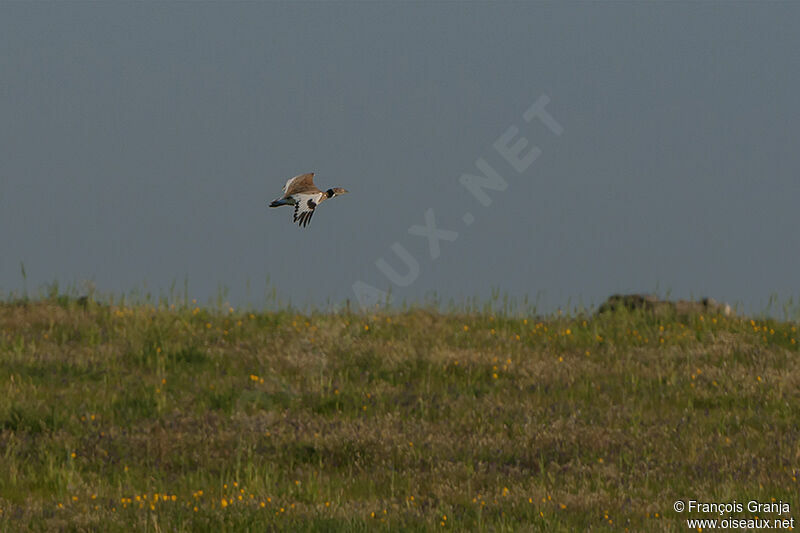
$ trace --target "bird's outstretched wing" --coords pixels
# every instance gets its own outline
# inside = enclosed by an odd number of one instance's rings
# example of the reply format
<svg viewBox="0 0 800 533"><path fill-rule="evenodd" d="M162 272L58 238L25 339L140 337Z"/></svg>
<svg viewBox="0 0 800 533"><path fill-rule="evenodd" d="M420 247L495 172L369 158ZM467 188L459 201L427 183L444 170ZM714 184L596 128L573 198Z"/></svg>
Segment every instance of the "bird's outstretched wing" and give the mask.
<svg viewBox="0 0 800 533"><path fill-rule="evenodd" d="M318 191L313 181L314 173L308 173L293 177L287 181L283 189L284 192L287 196L305 192Z"/></svg>
<svg viewBox="0 0 800 533"><path fill-rule="evenodd" d="M306 227L310 221L319 202L320 193L315 194L295 194L294 196L297 201L295 205L293 220L293 222L297 222L301 227Z"/></svg>

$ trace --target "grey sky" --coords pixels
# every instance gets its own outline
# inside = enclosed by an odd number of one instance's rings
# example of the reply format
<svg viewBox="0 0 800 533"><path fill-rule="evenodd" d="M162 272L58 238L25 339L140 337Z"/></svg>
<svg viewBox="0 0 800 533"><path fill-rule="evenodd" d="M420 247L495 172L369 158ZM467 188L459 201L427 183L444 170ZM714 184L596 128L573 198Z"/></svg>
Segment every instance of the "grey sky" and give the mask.
<svg viewBox="0 0 800 533"><path fill-rule="evenodd" d="M282 298L299 305L352 300L356 281L392 291L396 300L419 301L433 290L443 299L487 298L493 286L518 298L539 295L541 308L598 303L614 291L656 291L679 297L709 295L759 311L772 293L784 299L800 296L800 149L800 32L800 5L789 3L464 4L460 3L1 3L0 17L0 292L21 291L20 261L25 261L29 290L56 279L64 286L92 279L100 292L120 294L145 285L155 294L188 277L191 295L205 302L226 285L232 303L261 305L267 275ZM267 209L288 177L315 170L319 187L343 186L353 193L322 205L307 229L292 226L290 208ZM485 208L458 180L482 157L508 181L506 191L487 191L493 203ZM542 154L520 175L491 146L512 125ZM419 276L407 287L395 287L375 264L381 257L400 271L403 264L389 247L397 241L419 262ZM427 239L407 233L410 226L423 224L431 207L438 227L460 233L456 241L440 241L441 256L431 260ZM525 123L521 114L542 94L550 98L548 110L565 130L556 137L540 122ZM472 226L461 221L466 211L475 215Z"/></svg>

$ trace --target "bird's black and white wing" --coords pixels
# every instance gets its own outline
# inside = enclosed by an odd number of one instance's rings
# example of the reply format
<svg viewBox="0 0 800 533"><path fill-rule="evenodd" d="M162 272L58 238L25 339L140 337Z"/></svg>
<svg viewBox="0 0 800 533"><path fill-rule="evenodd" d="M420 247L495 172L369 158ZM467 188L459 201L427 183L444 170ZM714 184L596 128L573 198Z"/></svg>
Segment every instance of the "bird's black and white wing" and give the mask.
<svg viewBox="0 0 800 533"><path fill-rule="evenodd" d="M294 197L296 201L294 211L293 222L297 222L301 227L306 227L310 221L319 202L323 193L318 193L314 194L295 194Z"/></svg>

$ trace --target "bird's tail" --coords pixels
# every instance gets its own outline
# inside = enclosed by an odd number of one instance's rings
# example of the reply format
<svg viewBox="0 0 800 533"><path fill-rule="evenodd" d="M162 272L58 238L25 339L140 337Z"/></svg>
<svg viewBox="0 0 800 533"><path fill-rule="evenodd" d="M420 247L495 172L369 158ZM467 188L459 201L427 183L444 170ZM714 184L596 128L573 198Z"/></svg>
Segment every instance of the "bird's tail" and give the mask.
<svg viewBox="0 0 800 533"><path fill-rule="evenodd" d="M273 200L269 205L269 207L277 207L285 205L290 205L288 201L286 199L280 198L279 199Z"/></svg>

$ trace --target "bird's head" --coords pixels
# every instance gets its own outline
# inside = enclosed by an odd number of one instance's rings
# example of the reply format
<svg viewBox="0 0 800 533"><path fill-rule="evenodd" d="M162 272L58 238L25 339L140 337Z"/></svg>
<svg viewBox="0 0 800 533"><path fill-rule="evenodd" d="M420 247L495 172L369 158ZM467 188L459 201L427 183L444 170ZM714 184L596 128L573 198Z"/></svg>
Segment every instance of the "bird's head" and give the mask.
<svg viewBox="0 0 800 533"><path fill-rule="evenodd" d="M333 197L341 195L346 194L350 192L345 189L340 187L336 187L327 190L326 193L328 197L329 198L333 198Z"/></svg>

